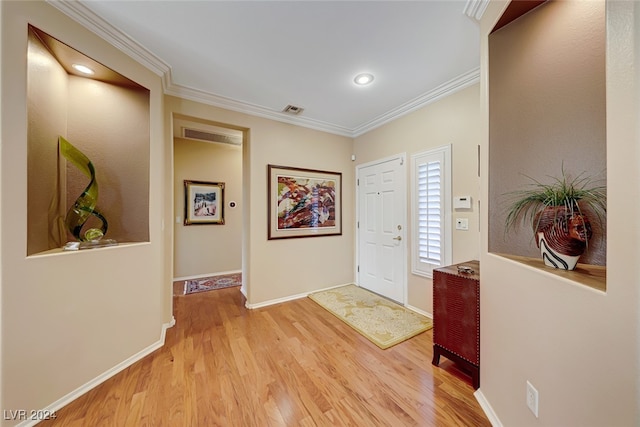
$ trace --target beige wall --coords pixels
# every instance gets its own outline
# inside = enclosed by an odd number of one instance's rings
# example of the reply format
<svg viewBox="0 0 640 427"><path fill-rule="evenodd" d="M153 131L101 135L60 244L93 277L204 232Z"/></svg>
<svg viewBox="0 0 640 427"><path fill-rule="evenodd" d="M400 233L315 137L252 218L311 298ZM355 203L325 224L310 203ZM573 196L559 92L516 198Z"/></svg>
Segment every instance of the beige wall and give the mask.
<svg viewBox="0 0 640 427"><path fill-rule="evenodd" d="M479 115L479 85L475 84L450 95L421 109L356 138L354 144L354 152L356 156L356 165L363 164L399 153L406 153L408 162L413 154L450 144L452 148L452 196L471 196L473 202L471 211L452 211L453 257L452 262L456 263L479 258L479 231L478 198L480 189L478 173ZM432 313L432 284L431 279L411 273L411 190L410 167L407 167L407 221L408 227L407 238L407 271L408 281L407 304L428 313ZM458 218L469 218L469 231L455 230L454 221Z"/></svg>
<svg viewBox="0 0 640 427"><path fill-rule="evenodd" d="M489 193L490 199L489 232L489 248L491 252L540 258L540 253L533 236L532 228L528 222L505 234L506 208L511 199L507 193L527 188L532 182L528 176L547 184L553 182L550 177L561 177L563 167L570 179L591 176L599 185L606 185L605 6L603 1L575 2L548 2L494 33L490 37L490 124ZM581 263L606 265L606 231L601 228L595 214L590 218L594 232L586 252L580 259Z"/></svg>
<svg viewBox="0 0 640 427"><path fill-rule="evenodd" d="M640 203L635 195L640 194L639 79L638 69L640 54L634 40L639 40L640 10L637 2L607 1L607 64L606 68L607 114L607 171L608 195L607 292L602 293L532 268L488 253L488 227L482 227L481 278L481 385L478 397L489 406L503 426L630 426L639 424L640 357L639 348L640 277L634 267L640 257L640 230L635 220L640 214ZM488 72L488 34L507 4L500 2L491 2L481 21L482 53L481 75L482 123L481 134L483 167L488 167ZM526 407L525 388L527 379L539 390L539 420ZM487 199L488 183L485 174L482 181L483 199ZM481 217L487 218L488 208L483 204Z"/></svg>
<svg viewBox="0 0 640 427"><path fill-rule="evenodd" d="M166 96L165 118L169 119L175 114L213 121L245 130L245 138L243 146L243 199L240 204L243 214L243 288L249 306L256 306L325 288L353 282L354 258L354 210L352 201L354 196L354 172L351 160L352 139L226 110L191 101ZM291 166L341 172L343 189L343 233L339 236L267 240L267 164ZM174 217L183 213L174 211Z"/></svg>
<svg viewBox="0 0 640 427"><path fill-rule="evenodd" d="M174 272L175 278L201 277L223 272L242 270L242 147L226 144L194 141L181 138L174 138L174 207L175 217L180 217L181 223L174 222ZM216 182L224 183L224 225L184 225L184 208L185 204L184 187L184 180ZM233 209L228 204L234 200L237 206Z"/></svg>
<svg viewBox="0 0 640 427"><path fill-rule="evenodd" d="M1 77L0 154L0 229L2 234L0 266L1 340L1 409L38 409L62 404L103 377L114 373L122 363L161 344L163 324L171 320L171 278L167 273L164 245L166 235L163 231L166 147L163 133L161 79L45 2L1 2ZM67 43L151 90L150 117L151 146L147 153L150 165L149 242L87 251L60 253L27 257L27 216L24 208L27 204L27 76L26 62L28 22ZM13 425L9 420L3 420L3 425Z"/></svg>

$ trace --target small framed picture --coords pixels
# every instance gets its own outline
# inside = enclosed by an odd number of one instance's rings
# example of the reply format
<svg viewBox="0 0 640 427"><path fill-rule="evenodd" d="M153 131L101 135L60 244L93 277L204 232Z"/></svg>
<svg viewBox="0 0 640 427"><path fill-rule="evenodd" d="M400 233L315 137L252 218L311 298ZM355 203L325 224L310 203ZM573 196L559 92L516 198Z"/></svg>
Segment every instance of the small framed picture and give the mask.
<svg viewBox="0 0 640 427"><path fill-rule="evenodd" d="M268 165L268 239L327 236L342 234L341 180L342 174L338 172L334 172L283 166Z"/></svg>
<svg viewBox="0 0 640 427"><path fill-rule="evenodd" d="M216 183L212 182L184 180L185 194L185 210L184 225L209 224L224 224L224 183Z"/></svg>

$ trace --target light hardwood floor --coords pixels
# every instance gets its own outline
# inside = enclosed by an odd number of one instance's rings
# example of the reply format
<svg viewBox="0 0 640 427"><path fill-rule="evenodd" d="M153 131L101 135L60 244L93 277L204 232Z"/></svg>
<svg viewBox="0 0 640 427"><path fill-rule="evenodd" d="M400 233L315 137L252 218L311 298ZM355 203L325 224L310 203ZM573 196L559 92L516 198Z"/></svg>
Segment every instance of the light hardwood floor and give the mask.
<svg viewBox="0 0 640 427"><path fill-rule="evenodd" d="M237 287L174 297L176 325L167 331L166 345L58 411L56 420L42 422L39 426L221 426L229 427L302 426L491 426L473 395L470 379L460 372L453 363L443 358L440 368L432 366L432 332L428 331L386 350L380 349L309 299L304 298L250 311L244 307L245 298Z"/></svg>

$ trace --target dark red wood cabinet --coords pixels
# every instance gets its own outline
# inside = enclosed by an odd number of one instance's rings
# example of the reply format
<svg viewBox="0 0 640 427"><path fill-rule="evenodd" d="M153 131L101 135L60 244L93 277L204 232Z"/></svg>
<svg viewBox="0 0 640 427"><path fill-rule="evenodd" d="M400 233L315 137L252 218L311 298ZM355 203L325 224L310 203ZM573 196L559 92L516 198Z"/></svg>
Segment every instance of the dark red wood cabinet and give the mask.
<svg viewBox="0 0 640 427"><path fill-rule="evenodd" d="M473 388L478 390L480 383L480 268L479 262L474 260L433 270L433 306L434 330L433 365L438 366L440 361L440 356L444 356L458 364L471 375ZM474 272L464 272L460 267L467 267Z"/></svg>

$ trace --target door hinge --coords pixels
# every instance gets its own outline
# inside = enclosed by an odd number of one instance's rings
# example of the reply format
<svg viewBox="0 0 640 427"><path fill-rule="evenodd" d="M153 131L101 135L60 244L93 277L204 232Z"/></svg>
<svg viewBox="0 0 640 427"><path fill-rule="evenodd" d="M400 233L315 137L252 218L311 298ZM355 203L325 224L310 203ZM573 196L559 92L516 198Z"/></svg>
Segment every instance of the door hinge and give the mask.
<svg viewBox="0 0 640 427"><path fill-rule="evenodd" d="M357 229L359 229L359 221L357 221Z"/></svg>
<svg viewBox="0 0 640 427"><path fill-rule="evenodd" d="M357 267L357 272L359 272L360 271L359 264Z"/></svg>
<svg viewBox="0 0 640 427"><path fill-rule="evenodd" d="M359 186L359 179L357 179L357 186Z"/></svg>

